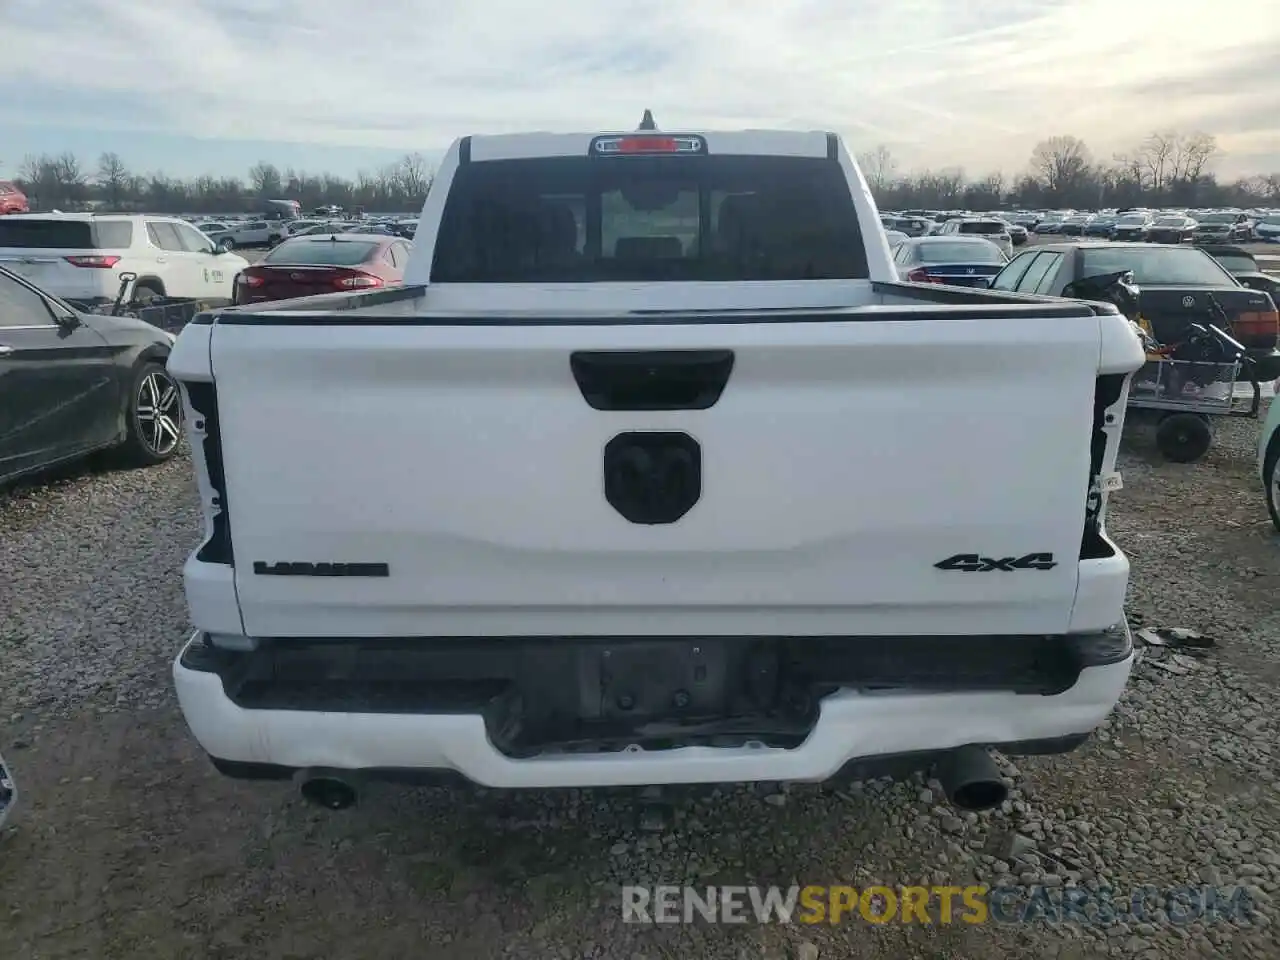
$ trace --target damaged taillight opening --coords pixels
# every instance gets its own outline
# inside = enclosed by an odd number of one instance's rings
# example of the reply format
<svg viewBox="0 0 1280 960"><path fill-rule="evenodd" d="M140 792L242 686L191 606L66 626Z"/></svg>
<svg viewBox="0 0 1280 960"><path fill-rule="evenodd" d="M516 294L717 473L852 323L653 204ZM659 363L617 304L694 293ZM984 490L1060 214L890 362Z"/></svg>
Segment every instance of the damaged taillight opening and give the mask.
<svg viewBox="0 0 1280 960"><path fill-rule="evenodd" d="M217 402L217 387L211 382L185 382L181 384L186 395L193 415L188 422L193 442L199 438L213 499L208 506L212 531L210 536L197 552L196 557L200 562L233 565L233 554L230 530L225 473L222 457L222 447Z"/></svg>
<svg viewBox="0 0 1280 960"><path fill-rule="evenodd" d="M1087 490L1085 522L1079 559L1101 559L1114 555L1114 549L1103 536L1102 525L1106 496L1104 471L1110 429L1114 427L1117 415L1115 411L1123 396L1126 379L1126 374L1109 374L1096 379L1090 448L1090 466Z"/></svg>

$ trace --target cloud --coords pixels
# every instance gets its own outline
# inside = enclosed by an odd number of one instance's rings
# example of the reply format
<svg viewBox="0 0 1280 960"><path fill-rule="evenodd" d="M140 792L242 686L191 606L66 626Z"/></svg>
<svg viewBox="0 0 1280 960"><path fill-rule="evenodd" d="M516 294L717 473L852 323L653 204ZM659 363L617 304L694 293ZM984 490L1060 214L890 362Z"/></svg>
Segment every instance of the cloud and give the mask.
<svg viewBox="0 0 1280 960"><path fill-rule="evenodd" d="M270 6L249 0L7 0L5 57L0 58L0 122L154 131L208 138L340 144L434 152L462 133L629 128L651 106L661 126L831 128L844 132L856 150L887 142L905 165L1019 170L1037 139L1060 133L1078 134L1104 158L1155 128L1203 129L1220 135L1224 147L1258 162L1276 148L1280 117L1267 79L1277 75L1280 28L1274 0L1233 0L1227 17L1202 0L994 0L974 5L945 0L697 0L558 0L553 5L521 0L275 0Z"/></svg>

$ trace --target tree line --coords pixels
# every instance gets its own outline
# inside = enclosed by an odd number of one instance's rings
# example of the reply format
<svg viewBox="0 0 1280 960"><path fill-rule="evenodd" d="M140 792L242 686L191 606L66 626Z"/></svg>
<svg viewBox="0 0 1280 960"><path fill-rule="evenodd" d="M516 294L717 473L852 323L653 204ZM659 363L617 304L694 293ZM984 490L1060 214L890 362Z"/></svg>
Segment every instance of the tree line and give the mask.
<svg viewBox="0 0 1280 960"><path fill-rule="evenodd" d="M1222 183L1210 168L1221 152L1214 136L1199 132L1157 131L1106 161L1096 159L1082 139L1068 135L1053 136L1035 144L1024 173L1010 179L998 171L971 180L960 167L899 175L897 160L885 144L859 156L860 164L881 209L966 209L975 211L1017 208L1192 207L1280 205L1280 173L1261 174Z"/></svg>
<svg viewBox="0 0 1280 960"><path fill-rule="evenodd" d="M972 179L960 167L899 173L899 162L887 145L878 146L857 158L881 209L926 209L1089 208L1143 206L1231 206L1280 205L1280 173L1262 174L1222 183L1211 169L1220 152L1213 135L1161 130L1106 161L1096 160L1083 140L1069 135L1052 136L1035 145L1024 172L1011 178L997 171ZM418 212L432 181L432 170L422 154L410 153L381 169L347 178L327 173L314 174L261 161L248 170L247 178L205 176L183 180L158 172L142 174L131 171L119 155L108 151L90 169L74 154L27 156L16 178L36 210L83 208L91 204L104 209L183 213L227 213L249 211L258 199L288 198L298 200L305 211L329 205L380 212Z"/></svg>
<svg viewBox="0 0 1280 960"><path fill-rule="evenodd" d="M249 169L247 178L203 176L183 179L156 172L143 174L132 171L117 153L101 153L94 168L87 167L73 152L25 157L15 179L30 201L32 210L76 210L91 207L116 211L142 210L158 213L222 214L251 211L259 199L295 199L307 210L334 205L349 209L361 206L372 212L419 212L432 180L432 169L423 155L413 152L374 172L358 172L353 179L326 173L314 174L261 161Z"/></svg>

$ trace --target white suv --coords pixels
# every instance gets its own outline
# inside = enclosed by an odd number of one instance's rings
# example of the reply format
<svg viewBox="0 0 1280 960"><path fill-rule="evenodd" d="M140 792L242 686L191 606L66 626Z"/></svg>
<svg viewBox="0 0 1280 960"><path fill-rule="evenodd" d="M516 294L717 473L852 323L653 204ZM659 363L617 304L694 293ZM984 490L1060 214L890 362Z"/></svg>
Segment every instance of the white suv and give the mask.
<svg viewBox="0 0 1280 960"><path fill-rule="evenodd" d="M22 276L49 293L89 306L114 301L119 292L122 272L137 274L133 300L140 302L162 297L230 301L236 277L249 263L239 256L219 251L207 237L185 221L173 217L52 213L19 215L0 218L0 265Z"/></svg>
<svg viewBox="0 0 1280 960"><path fill-rule="evenodd" d="M999 219L993 218L962 217L948 220L936 231L937 235L951 235L980 236L996 245L1007 257L1011 257L1013 252L1012 240L1007 223Z"/></svg>

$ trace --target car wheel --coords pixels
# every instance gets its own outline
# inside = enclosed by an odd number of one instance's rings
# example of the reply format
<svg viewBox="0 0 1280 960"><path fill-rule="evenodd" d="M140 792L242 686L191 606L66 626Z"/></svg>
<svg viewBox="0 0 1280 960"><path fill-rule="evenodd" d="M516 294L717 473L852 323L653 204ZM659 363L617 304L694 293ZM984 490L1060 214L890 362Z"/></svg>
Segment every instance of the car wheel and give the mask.
<svg viewBox="0 0 1280 960"><path fill-rule="evenodd" d="M161 463L173 457L180 442L183 411L181 397L177 383L161 363L149 361L140 365L134 374L128 394L126 410L127 436L121 452L126 463L137 466L147 466Z"/></svg>
<svg viewBox="0 0 1280 960"><path fill-rule="evenodd" d="M1263 471L1264 487L1268 511L1275 530L1280 531L1280 433L1273 434L1265 457Z"/></svg>
<svg viewBox="0 0 1280 960"><path fill-rule="evenodd" d="M225 252L228 252L235 249L236 245L235 241L229 237L221 239L218 243L219 248Z"/></svg>
<svg viewBox="0 0 1280 960"><path fill-rule="evenodd" d="M1212 443L1212 430L1208 419L1202 415L1189 413L1172 413L1164 418L1157 427L1156 436L1157 448L1168 461L1178 463L1192 463L1199 460L1209 449Z"/></svg>

